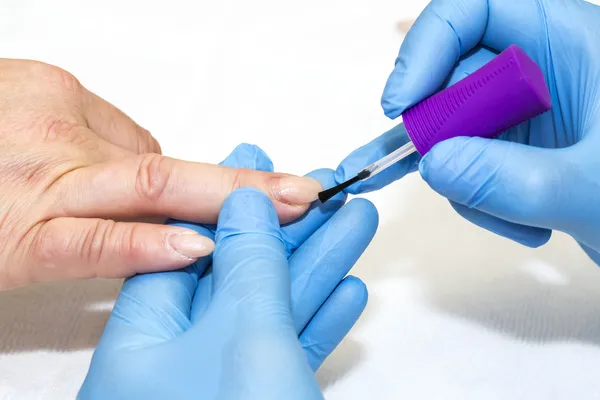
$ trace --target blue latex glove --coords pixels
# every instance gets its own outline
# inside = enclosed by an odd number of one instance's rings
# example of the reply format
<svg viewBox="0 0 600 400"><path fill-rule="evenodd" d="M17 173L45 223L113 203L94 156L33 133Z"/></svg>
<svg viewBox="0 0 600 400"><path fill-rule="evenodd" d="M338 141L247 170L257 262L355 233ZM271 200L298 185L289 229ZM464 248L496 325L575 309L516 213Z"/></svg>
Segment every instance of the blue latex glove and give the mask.
<svg viewBox="0 0 600 400"><path fill-rule="evenodd" d="M377 212L370 202L355 200L344 206L345 195L338 196L331 204L315 205L299 220L280 229L270 204L262 194L244 189L228 199L220 214L213 270L210 258L204 258L184 270L135 276L125 282L92 361L88 374L80 392L80 398L142 398L146 399L185 398L303 398L320 397L312 373L343 338L363 311L367 297L366 287L359 279L345 276L371 240L377 227ZM241 145L224 161L224 165L272 171L272 162L255 146ZM333 183L333 171L320 170L310 174L327 186ZM212 229L191 224L177 223L212 237Z"/></svg>
<svg viewBox="0 0 600 400"><path fill-rule="evenodd" d="M574 236L597 262L600 248L600 156L600 45L600 8L584 1L548 0L434 0L425 9L406 36L383 95L382 104L387 117L396 118L406 109L437 91L469 75L511 44L516 44L537 62L544 74L552 96L553 110L506 132L500 140L473 138L456 138L439 143L420 161L417 153L372 179L350 188L351 194L379 189L418 168L423 178L435 191L448 198L458 213L479 226L528 246L535 247L548 242L552 230L559 230ZM341 163L336 172L336 182L343 182L359 170L407 142L408 138L402 124L367 145L355 151Z"/></svg>

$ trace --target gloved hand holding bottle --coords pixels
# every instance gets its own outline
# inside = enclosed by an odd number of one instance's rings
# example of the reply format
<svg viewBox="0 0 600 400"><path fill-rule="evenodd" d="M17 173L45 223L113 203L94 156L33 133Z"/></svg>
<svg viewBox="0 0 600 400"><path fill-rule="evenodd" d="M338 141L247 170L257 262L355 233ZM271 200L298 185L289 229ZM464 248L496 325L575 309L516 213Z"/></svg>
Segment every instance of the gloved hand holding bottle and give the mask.
<svg viewBox="0 0 600 400"><path fill-rule="evenodd" d="M367 298L366 288L360 279L346 275L374 236L378 221L377 212L370 202L358 199L344 205L347 196L341 194L326 204L314 204L302 218L281 228L272 202L263 194L253 189L240 189L229 196L220 212L217 227L174 222L216 240L216 248L213 257L205 257L184 270L134 276L125 282L95 353L87 376L78 396L83 399L199 399L303 399L322 398L313 373L349 331L364 309ZM227 166L272 171L273 165L263 152L255 146L241 145L222 164ZM333 184L333 170L318 170L308 175L326 185Z"/></svg>
<svg viewBox="0 0 600 400"><path fill-rule="evenodd" d="M553 107L551 111L506 132L500 139L454 138L439 143L421 159L415 154L373 178L350 187L349 193L362 193L380 189L418 168L423 178L435 191L448 198L457 212L477 225L528 246L536 247L548 242L553 229L572 235L596 262L600 262L600 209L596 206L600 195L600 48L600 7L580 0L433 0L422 13L406 36L383 95L382 103L386 116L396 119L408 108L439 90L456 82L479 68L512 44L519 46L541 67L551 94ZM360 170L408 141L404 125L400 125L350 154L336 170L337 183L350 178Z"/></svg>

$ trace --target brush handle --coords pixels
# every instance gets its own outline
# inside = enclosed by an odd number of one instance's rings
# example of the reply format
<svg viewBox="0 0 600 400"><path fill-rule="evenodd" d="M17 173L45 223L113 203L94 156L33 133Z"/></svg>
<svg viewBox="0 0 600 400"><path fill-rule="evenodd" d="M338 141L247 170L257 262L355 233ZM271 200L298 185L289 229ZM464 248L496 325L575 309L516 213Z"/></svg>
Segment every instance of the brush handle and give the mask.
<svg viewBox="0 0 600 400"><path fill-rule="evenodd" d="M403 119L406 129L418 152L423 156L436 144L451 137L464 136L494 138L510 128L515 126L549 110L551 106L550 94L542 72L538 66L525 52L515 45L511 45L491 61L462 80L422 101L404 112Z"/></svg>

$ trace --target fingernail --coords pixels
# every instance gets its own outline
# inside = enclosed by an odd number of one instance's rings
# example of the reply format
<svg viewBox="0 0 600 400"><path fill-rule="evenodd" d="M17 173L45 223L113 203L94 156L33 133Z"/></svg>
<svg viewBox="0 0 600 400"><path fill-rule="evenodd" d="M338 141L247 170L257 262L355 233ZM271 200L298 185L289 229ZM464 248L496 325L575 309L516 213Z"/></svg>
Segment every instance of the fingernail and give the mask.
<svg viewBox="0 0 600 400"><path fill-rule="evenodd" d="M306 204L315 201L318 197L318 193L324 189L317 180L307 177L285 176L283 177L273 178L271 182L271 190L274 198L283 203L294 205Z"/></svg>
<svg viewBox="0 0 600 400"><path fill-rule="evenodd" d="M186 258L194 260L212 253L214 249L215 245L213 241L206 237L198 234L192 231L184 230L183 233L176 233L169 235L168 242L172 249L178 254Z"/></svg>

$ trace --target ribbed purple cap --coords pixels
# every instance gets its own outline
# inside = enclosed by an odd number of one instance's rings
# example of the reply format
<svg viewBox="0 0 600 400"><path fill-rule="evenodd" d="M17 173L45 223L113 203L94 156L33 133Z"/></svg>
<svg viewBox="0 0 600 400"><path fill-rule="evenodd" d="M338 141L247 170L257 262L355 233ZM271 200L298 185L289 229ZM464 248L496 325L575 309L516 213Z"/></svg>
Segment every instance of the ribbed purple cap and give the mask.
<svg viewBox="0 0 600 400"><path fill-rule="evenodd" d="M551 108L551 97L542 72L535 62L527 56L525 52L515 45L511 45L491 61L472 74L453 85L424 100L403 113L405 127L418 152L423 155L439 142L456 136L475 136L489 138L496 137L508 129L547 111Z"/></svg>

